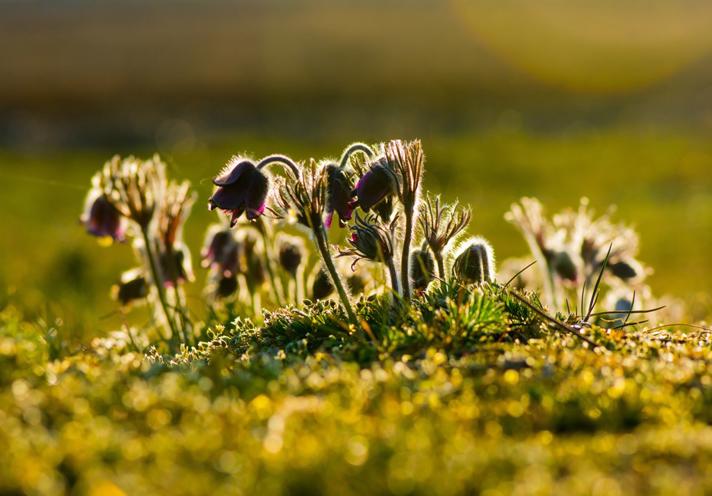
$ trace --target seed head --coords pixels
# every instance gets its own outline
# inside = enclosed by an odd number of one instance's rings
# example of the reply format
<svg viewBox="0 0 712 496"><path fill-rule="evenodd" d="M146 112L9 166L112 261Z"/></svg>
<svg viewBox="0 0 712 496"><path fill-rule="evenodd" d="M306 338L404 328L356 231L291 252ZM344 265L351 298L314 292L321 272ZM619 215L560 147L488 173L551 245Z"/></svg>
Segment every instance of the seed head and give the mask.
<svg viewBox="0 0 712 496"><path fill-rule="evenodd" d="M162 200L167 184L165 173L165 165L158 156L154 155L151 159L141 160L134 157L129 157L122 159L118 156L114 156L92 180L94 189L101 191L123 217L133 221L142 229L146 229L152 221L155 211Z"/></svg>
<svg viewBox="0 0 712 496"><path fill-rule="evenodd" d="M406 210L410 210L414 209L418 201L419 189L423 174L425 158L420 140L416 140L408 142L400 140L392 140L384 145L385 158L391 170L394 174L397 186L396 191L401 202Z"/></svg>
<svg viewBox="0 0 712 496"><path fill-rule="evenodd" d="M457 278L465 282L479 284L486 282L493 282L495 271L494 253L490 244L482 238L474 238L466 243L456 258L453 267L453 275Z"/></svg>

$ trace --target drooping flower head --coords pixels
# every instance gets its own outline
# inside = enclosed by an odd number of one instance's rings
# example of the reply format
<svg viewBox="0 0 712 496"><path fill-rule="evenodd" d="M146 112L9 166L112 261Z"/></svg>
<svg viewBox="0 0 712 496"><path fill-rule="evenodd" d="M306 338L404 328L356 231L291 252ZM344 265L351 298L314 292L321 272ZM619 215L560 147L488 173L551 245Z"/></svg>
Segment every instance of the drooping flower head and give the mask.
<svg viewBox="0 0 712 496"><path fill-rule="evenodd" d="M109 238L114 241L124 242L126 233L126 220L120 213L109 199L104 192L93 188L89 193L86 203L84 212L80 218L81 223L84 225L88 233L99 238Z"/></svg>
<svg viewBox="0 0 712 496"><path fill-rule="evenodd" d="M396 193L397 181L393 171L385 156L381 156L372 162L369 168L361 177L356 184L352 194L357 198L355 204L363 210L367 212L388 198Z"/></svg>
<svg viewBox="0 0 712 496"><path fill-rule="evenodd" d="M231 230L220 225L214 225L208 231L203 249L201 250L202 266L206 268L210 268L226 277L236 274L239 266L241 253L241 248L234 235Z"/></svg>
<svg viewBox="0 0 712 496"><path fill-rule="evenodd" d="M473 238L464 244L456 258L453 267L453 274L456 278L468 283L480 284L486 282L493 282L495 275L495 267L494 252L490 244L482 238Z"/></svg>
<svg viewBox="0 0 712 496"><path fill-rule="evenodd" d="M352 200L352 192L353 188L350 176L345 170L334 163L329 163L323 168L326 176L326 217L323 224L328 228L331 228L334 213L338 214L340 227L344 227L347 221L351 219L354 207Z"/></svg>
<svg viewBox="0 0 712 496"><path fill-rule="evenodd" d="M217 189L209 200L209 210L219 209L231 215L231 227L235 225L243 212L249 220L255 219L264 212L269 188L269 179L255 164L252 160L236 156L231 158L220 174L213 181Z"/></svg>

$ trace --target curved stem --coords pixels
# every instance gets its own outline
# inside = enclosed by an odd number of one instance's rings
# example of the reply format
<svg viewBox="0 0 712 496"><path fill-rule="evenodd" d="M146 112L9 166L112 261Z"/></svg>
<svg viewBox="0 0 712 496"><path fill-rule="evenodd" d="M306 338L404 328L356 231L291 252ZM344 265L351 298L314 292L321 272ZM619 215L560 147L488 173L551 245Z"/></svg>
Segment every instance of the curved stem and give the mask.
<svg viewBox="0 0 712 496"><path fill-rule="evenodd" d="M328 246L326 234L323 225L313 227L315 239L323 262L326 267L329 274L349 318L357 329L360 327L355 312L354 312L347 294L333 262Z"/></svg>
<svg viewBox="0 0 712 496"><path fill-rule="evenodd" d="M273 163L279 163L286 166L290 168L293 173L298 177L300 173L299 168L295 162L290 158L284 155L277 154L268 156L260 160L256 167L258 170L263 168Z"/></svg>
<svg viewBox="0 0 712 496"><path fill-rule="evenodd" d="M392 287L394 292L397 294L400 294L400 290L397 272L393 258L391 257L385 261L388 269Z"/></svg>
<svg viewBox="0 0 712 496"><path fill-rule="evenodd" d="M339 168L342 169L347 165L349 159L354 153L361 152L365 154L369 158L374 156L374 153L371 147L363 143L353 143L346 148L342 154L339 164Z"/></svg>
<svg viewBox="0 0 712 496"><path fill-rule="evenodd" d="M403 241L403 246L401 262L401 272L402 294L405 299L409 299L411 295L410 281L409 277L410 247L412 239L413 219L413 213L412 208L405 207L405 229Z"/></svg>
<svg viewBox="0 0 712 496"><path fill-rule="evenodd" d="M145 247L146 253L153 282L156 288L161 306L166 320L171 332L170 340L181 337L172 318L169 311L169 307L162 281L156 260L153 253L150 236L147 229L142 227L141 230Z"/></svg>
<svg viewBox="0 0 712 496"><path fill-rule="evenodd" d="M434 254L436 261L438 272L438 277L443 281L445 281L445 276L446 278L445 271L444 260L442 254L440 253L434 252Z"/></svg>

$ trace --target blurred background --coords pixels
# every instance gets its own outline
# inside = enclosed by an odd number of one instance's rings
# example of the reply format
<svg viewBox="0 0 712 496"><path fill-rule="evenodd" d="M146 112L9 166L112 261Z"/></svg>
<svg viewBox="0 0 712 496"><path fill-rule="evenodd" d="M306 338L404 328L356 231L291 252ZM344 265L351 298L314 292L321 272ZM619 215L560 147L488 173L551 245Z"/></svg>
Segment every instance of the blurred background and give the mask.
<svg viewBox="0 0 712 496"><path fill-rule="evenodd" d="M474 206L472 233L490 237L500 258L526 253L526 245L502 215L522 195L538 196L552 212L588 196L599 211L617 205L616 218L634 224L642 235L642 260L656 268L650 283L656 293L680 296L694 306L710 300L712 263L712 3L704 0L500 0L220 1L0 1L0 258L0 302L12 301L29 313L49 319L60 317L76 332L100 333L116 326L115 306L108 298L110 284L133 263L130 246L100 248L77 224L90 176L113 154L163 155L175 176L192 179L200 195L185 234L196 259L205 228L213 217L203 208L211 190L209 180L233 153L286 153L298 159L338 154L348 142L421 137L428 157L426 187ZM199 270L195 293L199 294L204 276Z"/></svg>

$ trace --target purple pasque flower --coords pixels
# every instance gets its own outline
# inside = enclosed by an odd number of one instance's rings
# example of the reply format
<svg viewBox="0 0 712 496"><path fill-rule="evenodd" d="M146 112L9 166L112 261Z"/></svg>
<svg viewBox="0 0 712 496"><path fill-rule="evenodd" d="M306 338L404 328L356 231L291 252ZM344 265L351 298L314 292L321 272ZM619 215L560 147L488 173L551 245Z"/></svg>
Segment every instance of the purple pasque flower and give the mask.
<svg viewBox="0 0 712 496"><path fill-rule="evenodd" d="M266 175L258 169L251 160L234 156L220 174L212 182L218 187L209 200L209 210L217 208L231 214L231 228L235 225L244 211L248 219L252 220L262 215L265 209L269 185L269 181Z"/></svg>
<svg viewBox="0 0 712 496"><path fill-rule="evenodd" d="M352 189L349 178L343 169L336 164L329 164L325 167L326 181L326 217L323 224L329 229L331 226L334 213L338 214L340 227L344 227L347 221L351 219L353 214L354 204L352 200Z"/></svg>
<svg viewBox="0 0 712 496"><path fill-rule="evenodd" d="M206 268L210 267L226 277L232 276L237 273L240 259L240 246L233 234L229 229L211 229L208 233L205 246L201 252L202 266Z"/></svg>
<svg viewBox="0 0 712 496"><path fill-rule="evenodd" d="M396 193L396 182L394 174L386 158L382 157L372 163L369 169L358 181L353 192L356 197L355 205L357 205L367 212L390 196Z"/></svg>
<svg viewBox="0 0 712 496"><path fill-rule="evenodd" d="M89 234L103 238L109 238L121 242L125 240L126 227L126 223L124 218L104 193L95 190L90 192L86 203L85 210L80 219Z"/></svg>

